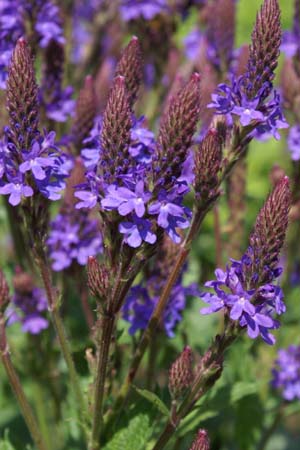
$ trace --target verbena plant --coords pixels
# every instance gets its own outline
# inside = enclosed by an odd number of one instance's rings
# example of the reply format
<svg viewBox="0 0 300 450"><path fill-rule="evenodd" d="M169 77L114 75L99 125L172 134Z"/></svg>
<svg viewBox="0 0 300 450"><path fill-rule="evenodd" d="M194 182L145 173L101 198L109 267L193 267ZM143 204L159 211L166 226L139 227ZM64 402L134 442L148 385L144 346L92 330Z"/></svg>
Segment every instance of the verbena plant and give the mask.
<svg viewBox="0 0 300 450"><path fill-rule="evenodd" d="M296 411L291 401L300 397L300 362L299 337L280 351L274 364L272 385L282 392L282 400L270 393L265 410L261 406L257 423L251 409L261 387L253 382L232 374L240 368L260 367L259 351L264 352L263 361L268 359L265 343L273 346L286 307L281 282L289 292L290 284L299 282L299 182L300 136L299 113L300 79L300 2L296 0L293 29L282 37L278 0L265 0L257 14L250 45L234 49L236 0L186 1L69 1L59 5L52 1L1 0L0 5L0 68L3 106L0 154L0 191L9 223L13 249L0 276L0 347L2 363L35 447L40 450L74 449L105 450L179 449L202 450L225 448L246 449L264 449L283 419ZM291 156L289 178L280 166L272 167L270 189L263 205L252 205L257 214L246 245L243 236L248 233L246 181L251 174L246 163L254 142L281 138L278 130L288 128L288 140ZM210 211L214 212L213 241L216 247L215 279L208 281L214 263L198 252L201 268L193 279L190 275L199 243L208 238L206 218ZM251 430L230 440L222 427L252 413ZM281 93L273 86L281 45L287 56L283 64ZM197 25L179 47L177 29L190 20ZM15 439L13 424L9 429L15 448L25 449L29 437ZM231 347L232 380L226 385L226 358ZM218 318L207 334L206 315L217 313ZM198 335L206 334L205 344L189 331L190 323L196 323ZM225 242L219 206L228 214ZM236 408L236 417L225 417L230 407ZM24 339L14 340L15 333L22 329ZM0 448L11 448L7 435ZM184 327L178 324L192 310L186 321ZM285 244L288 223L292 229ZM261 341L250 346L248 339ZM240 355L234 362L234 348ZM221 388L225 397L217 398Z"/></svg>

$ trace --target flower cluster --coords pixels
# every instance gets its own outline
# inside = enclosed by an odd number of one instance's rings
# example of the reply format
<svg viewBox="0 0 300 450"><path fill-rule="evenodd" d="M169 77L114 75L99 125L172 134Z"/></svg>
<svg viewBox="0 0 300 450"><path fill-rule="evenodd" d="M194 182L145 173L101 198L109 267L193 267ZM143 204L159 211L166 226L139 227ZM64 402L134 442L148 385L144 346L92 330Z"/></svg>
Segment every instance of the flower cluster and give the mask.
<svg viewBox="0 0 300 450"><path fill-rule="evenodd" d="M158 14L168 11L167 0L154 0L150 2L147 0L121 0L120 7L120 11L122 18L125 22L132 20L139 19L137 18L142 18L146 20L150 20L154 18Z"/></svg>
<svg viewBox="0 0 300 450"><path fill-rule="evenodd" d="M250 245L240 261L231 260L225 271L217 269L215 273L217 279L207 282L205 286L214 289L214 293L204 292L200 296L204 302L210 305L201 309L201 314L208 314L223 310L232 321L237 321L242 328L247 327L247 332L250 338L255 338L260 335L264 341L272 345L276 342L269 330L277 329L280 325L278 321L274 319L275 314L280 315L285 312L286 308L284 303L282 289L273 282L281 275L282 269L278 266L280 253L284 240L288 222L288 213L291 201L288 178L284 177L278 183L268 198L257 217L255 226L250 238Z"/></svg>
<svg viewBox="0 0 300 450"><path fill-rule="evenodd" d="M14 206L18 205L24 197L31 197L37 192L50 200L56 200L60 198L60 192L65 186L64 180L68 175L72 162L59 148L55 142L55 132L41 134L39 130L38 97L38 88L35 80L32 57L25 39L19 39L13 54L7 83L6 100L7 109L9 114L9 125L4 130L5 135L0 145L0 194L9 196L9 203Z"/></svg>
<svg viewBox="0 0 300 450"><path fill-rule="evenodd" d="M22 17L22 8L20 2L17 0L3 0L0 4L0 90L5 88L8 72L8 68L12 53L17 39L23 35L24 31L24 25Z"/></svg>
<svg viewBox="0 0 300 450"><path fill-rule="evenodd" d="M79 211L73 210L59 213L50 224L49 238L47 242L50 259L52 260L52 270L59 271L70 267L74 260L81 265L87 265L88 257L98 255L102 250L102 239L98 227L98 222L93 220Z"/></svg>
<svg viewBox="0 0 300 450"><path fill-rule="evenodd" d="M279 17L280 13L277 1L273 0L271 1L265 1L257 18L254 30L252 36L252 42L249 51L249 56L246 73L238 77L234 76L231 77L231 84L220 84L215 92L212 96L212 101L207 107L215 109L216 114L226 115L229 126L233 123L233 116L239 117L240 124L244 127L249 127L247 134L253 137L259 137L267 134L271 134L277 139L281 138L277 130L288 126L281 109L280 95L273 89L274 68L276 69L279 52L281 33ZM265 48L272 48L270 52L266 53Z"/></svg>
<svg viewBox="0 0 300 450"><path fill-rule="evenodd" d="M281 390L283 398L288 401L291 401L295 399L300 399L300 347L295 345L291 345L286 349L280 349L278 352L278 356L275 362L275 366L272 371L273 377L272 382L272 386L277 389Z"/></svg>
<svg viewBox="0 0 300 450"><path fill-rule="evenodd" d="M49 324L47 319L44 316L47 309L47 300L45 292L41 289L35 286L30 276L22 272L15 275L14 282L15 291L9 307L6 312L8 320L8 325L18 322L22 324L22 331L32 334L38 334L42 331L47 328Z"/></svg>
<svg viewBox="0 0 300 450"><path fill-rule="evenodd" d="M25 31L25 24L27 20L34 20L34 30L36 33L37 40L41 48L46 48L51 41L62 44L66 41L63 36L62 25L58 8L52 0L39 0L34 3L34 8L32 8L32 3L24 0L3 0L0 4L0 88L4 89L6 85L6 81L8 73L8 68L13 51L18 39L22 37Z"/></svg>
<svg viewBox="0 0 300 450"><path fill-rule="evenodd" d="M272 317L275 313L279 315L285 312L286 308L283 299L283 294L281 288L274 284L269 283L261 286L257 289L244 289L244 282L243 266L251 263L246 254L241 261L234 261L226 267L225 271L219 269L215 270L216 280L207 282L204 285L214 289L215 293L205 292L200 295L201 299L210 306L201 309L201 314L208 314L223 310L227 313L232 320L238 320L241 327L247 327L247 332L250 338L254 339L260 335L264 341L271 345L275 343L275 338L269 331L280 327L280 323ZM276 277L282 272L278 269Z"/></svg>
<svg viewBox="0 0 300 450"><path fill-rule="evenodd" d="M257 137L262 136L268 133L273 135L277 140L281 137L277 129L287 128L288 125L282 113L280 95L273 89L273 96L269 96L272 88L269 82L265 82L254 97L250 97L245 89L245 80L247 80L244 75L237 78L232 77L232 81L231 86L224 84L220 84L216 92L212 94L212 102L207 106L215 109L216 114L226 115L228 124L231 125L233 121L232 115L239 117L240 124L244 127L251 125L251 132L253 137Z"/></svg>
<svg viewBox="0 0 300 450"><path fill-rule="evenodd" d="M123 318L130 323L129 333L132 335L136 333L137 330L144 330L146 327L158 301L164 282L158 276L154 276L147 280L146 286L140 285L134 286L130 291L123 307ZM188 296L196 296L198 292L196 285L192 284L188 286L183 286L181 277L172 289L168 303L164 311L162 320L163 328L168 337L173 337L176 325L182 320L182 313L186 305L186 300Z"/></svg>
<svg viewBox="0 0 300 450"><path fill-rule="evenodd" d="M20 153L13 142L9 142L9 129L7 129L8 138L3 139L0 144L0 194L5 195L9 195L9 203L14 206L19 205L23 197L32 197L37 191L50 200L58 200L61 196L61 191L65 186L64 180L69 173L71 161L60 150L55 143L55 133L51 132L45 135L41 135L32 141L30 147L24 148Z"/></svg>
<svg viewBox="0 0 300 450"><path fill-rule="evenodd" d="M102 178L96 168L109 164L116 167L116 159L107 163L103 160L105 152L103 140L101 136L103 128L103 118L97 118L89 138L84 141L86 146L82 151L82 156L88 169L87 178L88 184L81 185L81 189L76 192L75 196L81 200L75 208L94 208L99 201L102 211L117 211L121 219L118 228L120 233L124 235L124 242L135 249L145 242L152 244L156 242L157 237L153 229L153 218L158 226L164 229L174 242L181 242L177 229L186 229L189 225L190 210L182 204L184 196L189 190L188 185L192 178L192 157L188 155L177 177L173 177L169 188L164 185L165 181L163 177L158 179L157 186L151 189L153 171L156 178L159 173L155 166L157 159L157 143L152 132L144 126L144 118L136 119L131 123L128 147L128 156L126 160L126 172L122 174L122 168L117 168L116 178L114 182L109 182L110 172L104 173Z"/></svg>

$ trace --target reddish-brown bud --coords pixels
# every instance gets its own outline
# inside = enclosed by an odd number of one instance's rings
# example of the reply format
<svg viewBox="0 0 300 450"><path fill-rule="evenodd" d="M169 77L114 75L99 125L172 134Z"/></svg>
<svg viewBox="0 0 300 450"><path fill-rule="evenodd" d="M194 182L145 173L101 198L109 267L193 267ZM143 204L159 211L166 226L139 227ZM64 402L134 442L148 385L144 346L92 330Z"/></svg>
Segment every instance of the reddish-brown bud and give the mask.
<svg viewBox="0 0 300 450"><path fill-rule="evenodd" d="M236 8L235 4L235 0L213 0L215 1L208 4L207 13L207 36L209 41L217 51L218 67L216 68L220 69L226 73L232 60L233 54L235 23L235 12Z"/></svg>
<svg viewBox="0 0 300 450"><path fill-rule="evenodd" d="M271 82L275 76L274 73L278 63L279 51L281 39L280 9L277 0L265 0L260 10L257 15L255 26L252 33L252 38L249 52L248 71L251 84L251 92L256 95L265 82Z"/></svg>
<svg viewBox="0 0 300 450"><path fill-rule="evenodd" d="M94 82L92 76L86 76L83 87L80 91L76 106L76 110L72 132L74 139L74 143L78 152L79 152L83 141L88 135L93 126L96 113L96 99L94 87Z"/></svg>
<svg viewBox="0 0 300 450"><path fill-rule="evenodd" d="M103 125L101 137L101 143L102 149L100 170L106 182L111 182L115 181L115 174L117 170L119 174L126 173L127 168L130 157L129 153L130 135L132 124L132 115L128 97L125 85L125 77L117 76L114 81L103 117Z"/></svg>
<svg viewBox="0 0 300 450"><path fill-rule="evenodd" d="M251 281L256 273L256 283L263 283L269 281L269 271L276 269L279 259L281 250L284 243L288 223L289 211L291 204L291 193L289 185L289 178L285 176L278 182L264 204L257 217L255 226L250 237L250 245L251 249L250 256L253 263L245 268L247 274L246 279Z"/></svg>
<svg viewBox="0 0 300 450"><path fill-rule="evenodd" d="M34 284L32 276L28 273L22 271L21 269L17 268L16 273L13 279L13 286L15 290L16 291L23 294L27 294L31 293L34 287Z"/></svg>
<svg viewBox="0 0 300 450"><path fill-rule="evenodd" d="M160 125L158 140L156 163L155 177L160 179L164 178L165 184L165 188L173 177L178 177L182 169L182 165L186 158L188 149L191 145L193 136L196 130L196 126L199 119L200 107L200 74L194 73L188 83L170 101L167 109L163 115Z"/></svg>
<svg viewBox="0 0 300 450"><path fill-rule="evenodd" d="M191 450L209 450L210 448L210 442L208 434L206 430L204 429L200 429L198 432L197 436L192 445L190 449Z"/></svg>
<svg viewBox="0 0 300 450"><path fill-rule="evenodd" d="M98 300L106 303L108 299L109 295L109 273L106 266L100 264L95 257L91 256L88 259L87 268L88 282L88 286L92 295Z"/></svg>
<svg viewBox="0 0 300 450"><path fill-rule="evenodd" d="M116 76L123 76L125 79L125 83L129 98L130 105L132 106L135 101L137 97L139 88L142 80L143 73L142 60L142 56L139 41L137 37L133 36L131 40L125 49L116 69Z"/></svg>
<svg viewBox="0 0 300 450"><path fill-rule="evenodd" d="M0 268L0 313L3 313L5 310L9 302L9 288L6 279L2 270Z"/></svg>
<svg viewBox="0 0 300 450"><path fill-rule="evenodd" d="M187 345L182 352L172 365L170 369L169 376L169 390L172 397L176 399L182 396L191 385L194 377L192 367L192 352L191 348Z"/></svg>
<svg viewBox="0 0 300 450"><path fill-rule="evenodd" d="M201 198L214 197L217 193L216 189L219 187L219 179L218 177L222 162L222 155L223 139L217 129L212 128L208 132L203 140L200 144L198 149L196 152L195 157L194 174L195 172L194 186L196 194L196 198Z"/></svg>
<svg viewBox="0 0 300 450"><path fill-rule="evenodd" d="M285 109L291 109L297 116L300 120L299 108L300 104L300 78L297 73L294 65L292 59L285 59L283 67L281 74L281 83L283 102Z"/></svg>
<svg viewBox="0 0 300 450"><path fill-rule="evenodd" d="M10 140L15 144L17 149L30 149L31 141L36 137L38 130L38 88L35 77L32 57L31 52L25 40L22 38L18 40L12 56L7 82L6 99L6 107L9 114L10 122Z"/></svg>
<svg viewBox="0 0 300 450"><path fill-rule="evenodd" d="M75 160L75 163L70 175L67 179L65 192L64 199L64 207L69 207L74 208L75 204L79 201L74 195L75 191L75 186L84 183L85 179L85 168L81 157L77 157Z"/></svg>

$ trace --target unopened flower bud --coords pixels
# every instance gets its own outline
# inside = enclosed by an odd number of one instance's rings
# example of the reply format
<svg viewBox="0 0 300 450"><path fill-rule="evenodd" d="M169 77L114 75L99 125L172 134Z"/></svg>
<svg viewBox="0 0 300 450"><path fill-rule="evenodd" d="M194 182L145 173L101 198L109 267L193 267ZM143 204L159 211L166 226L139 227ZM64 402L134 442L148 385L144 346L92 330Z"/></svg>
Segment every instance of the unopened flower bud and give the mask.
<svg viewBox="0 0 300 450"><path fill-rule="evenodd" d="M17 43L12 56L7 82L6 99L6 106L10 119L10 139L16 146L16 148L21 150L30 148L31 141L35 138L38 132L38 88L35 77L32 54L28 45L24 38L20 38Z"/></svg>
<svg viewBox="0 0 300 450"><path fill-rule="evenodd" d="M170 369L169 376L169 389L171 396L175 399L180 398L191 385L193 380L192 359L192 352L191 348L187 345L182 352L172 365Z"/></svg>
<svg viewBox="0 0 300 450"><path fill-rule="evenodd" d="M196 194L196 198L210 197L216 195L216 189L219 183L218 177L222 161L222 138L217 129L212 128L208 132L200 144L195 156L195 160L194 173L195 173L194 186Z"/></svg>
<svg viewBox="0 0 300 450"><path fill-rule="evenodd" d="M193 136L196 130L196 126L199 119L200 109L200 74L194 73L187 84L171 99L166 110L163 115L160 125L158 140L157 155L155 155L156 166L154 173L156 178L153 182L164 179L164 187L166 188L173 178L180 176L182 169L182 165L186 158L188 149L191 145Z"/></svg>
<svg viewBox="0 0 300 450"><path fill-rule="evenodd" d="M131 40L125 49L116 69L116 76L123 76L125 79L126 88L128 93L129 99L131 106L135 101L137 97L139 88L141 83L143 74L142 65L142 58L140 46L139 42L137 37L133 36Z"/></svg>
<svg viewBox="0 0 300 450"><path fill-rule="evenodd" d="M109 274L107 269L104 265L100 265L95 257L91 256L88 259L87 268L88 282L88 286L92 295L100 301L107 301L109 289Z"/></svg>
<svg viewBox="0 0 300 450"><path fill-rule="evenodd" d="M250 246L247 252L250 262L245 268L247 281L256 279L256 284L270 281L268 277L273 277L273 272L277 267L282 247L284 243L288 223L289 211L291 204L291 193L289 185L289 180L286 175L278 182L264 204L257 217L255 226L250 237Z"/></svg>
<svg viewBox="0 0 300 450"><path fill-rule="evenodd" d="M32 291L34 287L34 283L32 277L29 273L23 272L21 269L17 269L15 275L13 279L13 286L15 290L19 293L24 294L30 294Z"/></svg>
<svg viewBox="0 0 300 450"><path fill-rule="evenodd" d="M80 91L78 99L76 105L76 109L73 128L72 131L75 146L79 153L83 140L88 137L89 133L93 126L96 113L96 99L94 87L94 82L92 76L86 76L83 87Z"/></svg>
<svg viewBox="0 0 300 450"><path fill-rule="evenodd" d="M204 429L200 429L198 432L197 436L192 445L190 449L191 450L209 450L210 448L210 442L207 431Z"/></svg>

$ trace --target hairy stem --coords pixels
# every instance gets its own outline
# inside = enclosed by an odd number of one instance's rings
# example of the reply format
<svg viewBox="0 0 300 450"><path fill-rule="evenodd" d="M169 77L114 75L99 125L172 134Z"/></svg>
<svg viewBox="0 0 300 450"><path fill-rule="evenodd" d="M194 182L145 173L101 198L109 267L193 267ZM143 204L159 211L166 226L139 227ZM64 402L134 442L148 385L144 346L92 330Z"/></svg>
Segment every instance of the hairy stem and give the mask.
<svg viewBox="0 0 300 450"><path fill-rule="evenodd" d="M99 439L103 418L103 408L104 392L108 359L109 357L109 352L111 341L115 323L115 315L109 316L107 315L102 317L102 329L99 350L97 358L97 362L96 377L94 385L93 420L91 438L89 448L89 450L97 450L100 448Z"/></svg>
<svg viewBox="0 0 300 450"><path fill-rule="evenodd" d="M37 422L35 418L31 407L26 397L21 384L18 376L15 370L10 357L8 345L6 340L5 327L5 320L2 315L0 318L0 349L2 362L6 372L12 389L15 395L19 405L20 409L33 440L38 450L49 450L45 443L39 429Z"/></svg>
<svg viewBox="0 0 300 450"><path fill-rule="evenodd" d="M59 310L59 298L54 292L52 285L51 274L46 261L45 255L43 253L37 256L37 263L44 285L48 302L48 307L51 317L59 342L61 350L67 366L74 395L75 395L78 409L79 415L82 420L82 424L85 425L86 419L86 405L81 390L73 358L71 349Z"/></svg>

